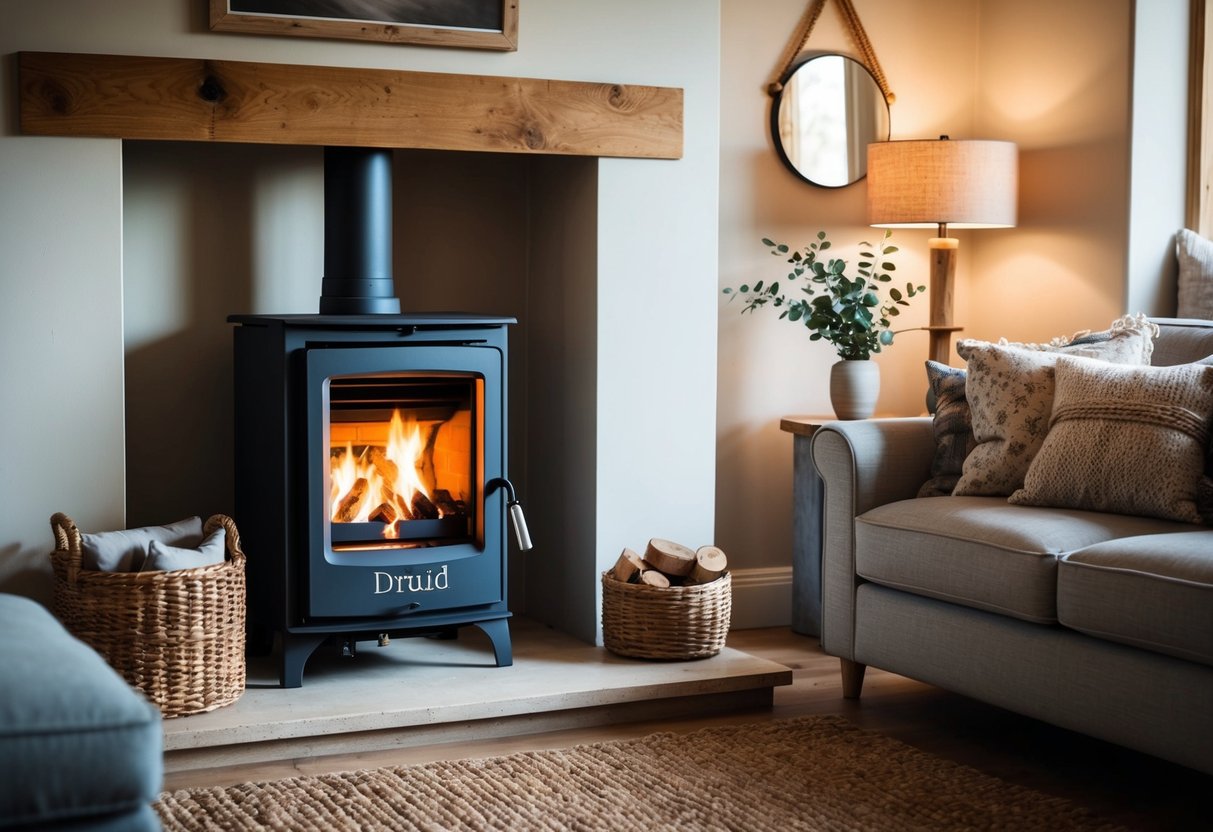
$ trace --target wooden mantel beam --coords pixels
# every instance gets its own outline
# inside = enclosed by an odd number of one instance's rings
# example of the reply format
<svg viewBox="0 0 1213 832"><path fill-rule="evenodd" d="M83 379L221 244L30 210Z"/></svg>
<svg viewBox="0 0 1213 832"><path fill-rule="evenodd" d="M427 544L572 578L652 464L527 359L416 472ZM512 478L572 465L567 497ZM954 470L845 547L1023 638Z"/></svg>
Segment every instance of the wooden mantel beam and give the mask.
<svg viewBox="0 0 1213 832"><path fill-rule="evenodd" d="M436 149L491 152L677 159L683 154L683 92L677 88L403 71L274 64L205 59L24 52L18 56L20 129L26 135Z"/></svg>

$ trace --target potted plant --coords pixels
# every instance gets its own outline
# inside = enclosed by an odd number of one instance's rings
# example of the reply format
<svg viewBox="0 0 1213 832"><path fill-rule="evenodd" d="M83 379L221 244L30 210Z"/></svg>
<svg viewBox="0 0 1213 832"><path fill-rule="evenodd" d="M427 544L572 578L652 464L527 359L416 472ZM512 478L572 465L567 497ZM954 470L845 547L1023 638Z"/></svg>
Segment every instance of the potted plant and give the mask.
<svg viewBox="0 0 1213 832"><path fill-rule="evenodd" d="M762 282L722 290L731 299L744 298L743 314L769 305L781 310L779 318L804 325L811 332L810 341L827 340L842 360L831 368L831 400L838 418L866 418L872 414L879 389L879 369L867 359L893 343L895 331L890 328L893 320L914 296L925 291L925 287L907 282L904 290L880 284L892 284L895 265L888 258L899 249L889 242L892 233L888 230L878 245L862 242L854 278L847 275L847 261L834 258L822 259L821 254L832 247L825 231L819 231L816 240L798 251L764 237L763 242L774 256L784 257L792 267L785 281ZM887 300L880 292L887 287Z"/></svg>

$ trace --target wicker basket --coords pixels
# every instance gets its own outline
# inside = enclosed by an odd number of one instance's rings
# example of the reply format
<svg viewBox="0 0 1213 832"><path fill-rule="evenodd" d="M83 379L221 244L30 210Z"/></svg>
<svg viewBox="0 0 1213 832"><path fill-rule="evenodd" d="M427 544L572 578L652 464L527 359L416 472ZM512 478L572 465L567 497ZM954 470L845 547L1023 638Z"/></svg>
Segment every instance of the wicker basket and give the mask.
<svg viewBox="0 0 1213 832"><path fill-rule="evenodd" d="M647 585L620 582L605 571L602 576L603 595L602 620L604 646L612 652L625 657L668 660L680 660L710 657L719 653L725 642L731 615L731 575L727 572L711 583L660 588Z"/></svg>
<svg viewBox="0 0 1213 832"><path fill-rule="evenodd" d="M139 688L166 718L209 711L233 702L243 693L246 677L245 652L245 560L236 526L229 517L214 514L204 525L205 534L222 525L225 529L227 557L223 562L193 569L125 573L90 570L81 568L81 535L73 520L58 512L50 519L57 545L51 556L55 577L54 612L72 634L92 647L134 687Z"/></svg>

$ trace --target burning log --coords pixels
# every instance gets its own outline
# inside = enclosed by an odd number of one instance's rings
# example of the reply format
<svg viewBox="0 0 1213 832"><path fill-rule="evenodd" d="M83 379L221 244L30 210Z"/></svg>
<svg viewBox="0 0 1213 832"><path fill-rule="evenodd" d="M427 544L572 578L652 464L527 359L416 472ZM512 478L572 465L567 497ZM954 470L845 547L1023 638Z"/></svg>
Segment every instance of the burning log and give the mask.
<svg viewBox="0 0 1213 832"><path fill-rule="evenodd" d="M439 515L437 507L434 504L424 493L419 491L414 493L411 502L411 512L413 519L438 519Z"/></svg>
<svg viewBox="0 0 1213 832"><path fill-rule="evenodd" d="M382 503L368 515L368 519L373 522L380 522L389 525L395 522L398 518L397 512L394 504L387 502Z"/></svg>
<svg viewBox="0 0 1213 832"><path fill-rule="evenodd" d="M416 463L416 473L422 485L428 493L434 493L438 479L434 463L434 454L438 432L442 426L442 422L434 422L429 427L423 451L418 456Z"/></svg>
<svg viewBox="0 0 1213 832"><path fill-rule="evenodd" d="M357 516L363 502L367 498L368 484L367 478L358 478L350 490L341 500L333 517L334 522L353 522Z"/></svg>
<svg viewBox="0 0 1213 832"><path fill-rule="evenodd" d="M437 508L441 517L452 517L464 515L466 512L462 503L455 500L447 489L438 489L434 491L433 503Z"/></svg>
<svg viewBox="0 0 1213 832"><path fill-rule="evenodd" d="M367 460L379 475L382 481L387 484L385 488L390 487L395 488L399 474L399 466L387 456L384 449L378 446L372 446L368 451Z"/></svg>
<svg viewBox="0 0 1213 832"><path fill-rule="evenodd" d="M397 511L398 519L405 520L410 520L415 519L411 508L407 501L399 494L393 495L394 505Z"/></svg>

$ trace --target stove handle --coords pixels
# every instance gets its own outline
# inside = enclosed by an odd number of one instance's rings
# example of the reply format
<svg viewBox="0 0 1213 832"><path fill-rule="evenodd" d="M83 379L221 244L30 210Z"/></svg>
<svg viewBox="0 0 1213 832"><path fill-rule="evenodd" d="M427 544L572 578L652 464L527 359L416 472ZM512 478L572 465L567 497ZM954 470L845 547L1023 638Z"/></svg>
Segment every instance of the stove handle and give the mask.
<svg viewBox="0 0 1213 832"><path fill-rule="evenodd" d="M533 549L533 545L526 522L524 513L520 503L516 497L514 487L507 478L495 478L486 483L485 490L486 495L490 494L498 488L503 487L507 490L507 507L509 516L515 535L519 550L524 552Z"/></svg>

